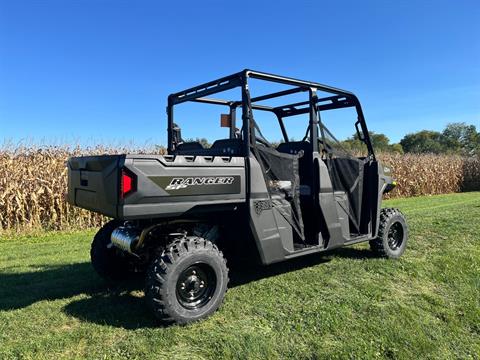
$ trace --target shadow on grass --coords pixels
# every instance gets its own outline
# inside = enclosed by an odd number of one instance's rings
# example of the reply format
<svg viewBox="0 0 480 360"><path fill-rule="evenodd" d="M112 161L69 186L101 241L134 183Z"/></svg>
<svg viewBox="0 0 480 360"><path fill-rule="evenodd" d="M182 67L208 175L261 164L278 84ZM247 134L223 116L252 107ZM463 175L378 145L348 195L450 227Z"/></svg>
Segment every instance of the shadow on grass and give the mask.
<svg viewBox="0 0 480 360"><path fill-rule="evenodd" d="M95 274L89 262L76 264L50 267L43 270L23 273L0 273L0 311L5 311L23 308L40 301L65 299L83 294L89 295L87 298L72 301L63 307L63 311L67 314L88 322L128 329L148 328L160 326L145 306L142 292L143 284L143 278L139 277L133 278L114 286L109 286ZM314 254L267 266L263 266L250 263L241 262L230 265L230 289L273 276L314 266L327 262L336 257L359 259L367 259L373 257L372 253L366 249L343 248L324 254Z"/></svg>
<svg viewBox="0 0 480 360"><path fill-rule="evenodd" d="M247 262L229 263L230 271L229 275L230 279L229 288L240 286L266 278L298 270L315 266L332 260L319 254L313 254L296 258L286 261L273 264L266 266L256 263Z"/></svg>
<svg viewBox="0 0 480 360"><path fill-rule="evenodd" d="M41 301L51 301L71 298L83 294L88 295L87 298L72 301L64 307L63 312L86 321L131 329L150 327L157 327L158 325L144 306L143 295L140 291L143 287L143 278L133 278L112 286L97 276L90 263L79 263L77 264L47 267L35 271L19 273L0 273L0 311L5 311L21 309Z"/></svg>
<svg viewBox="0 0 480 360"><path fill-rule="evenodd" d="M93 293L102 290L102 283L95 278L90 263L78 263L78 264L44 267L42 269L28 272L16 273L0 273L0 311L13 310L26 307L39 301L48 300L54 300L67 298L84 293Z"/></svg>
<svg viewBox="0 0 480 360"><path fill-rule="evenodd" d="M162 324L157 321L146 306L144 300L143 293L137 290L143 287L143 281L140 279L127 289L124 287L100 293L94 294L89 298L73 301L66 305L63 310L66 314L88 322L127 329L152 328L162 327Z"/></svg>
<svg viewBox="0 0 480 360"><path fill-rule="evenodd" d="M334 258L346 258L354 260L364 260L378 257L368 248L362 249L349 247L345 247L321 253L306 255L283 262L277 263L267 266L263 266L258 264L246 263L237 263L230 266L230 280L229 287L231 288L242 285L265 278L322 264L330 261Z"/></svg>
<svg viewBox="0 0 480 360"><path fill-rule="evenodd" d="M378 258L378 255L377 255L367 247L363 248L344 247L340 248L325 253L333 258L345 258L355 260L364 260L369 259Z"/></svg>

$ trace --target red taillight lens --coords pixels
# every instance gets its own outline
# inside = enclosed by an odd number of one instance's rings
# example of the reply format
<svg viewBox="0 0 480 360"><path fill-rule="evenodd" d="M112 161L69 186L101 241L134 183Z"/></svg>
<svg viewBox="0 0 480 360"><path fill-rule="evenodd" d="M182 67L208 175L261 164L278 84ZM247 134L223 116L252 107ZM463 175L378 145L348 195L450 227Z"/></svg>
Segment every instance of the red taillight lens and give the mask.
<svg viewBox="0 0 480 360"><path fill-rule="evenodd" d="M129 172L124 169L122 169L121 177L120 192L121 197L124 198L128 195L136 190L135 187L135 180L134 175L129 173Z"/></svg>

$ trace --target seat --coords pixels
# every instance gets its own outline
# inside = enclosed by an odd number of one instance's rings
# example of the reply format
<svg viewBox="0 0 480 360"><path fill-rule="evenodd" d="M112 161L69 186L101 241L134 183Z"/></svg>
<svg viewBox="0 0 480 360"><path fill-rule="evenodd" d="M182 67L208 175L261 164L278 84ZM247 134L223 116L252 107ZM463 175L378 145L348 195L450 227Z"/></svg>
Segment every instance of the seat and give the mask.
<svg viewBox="0 0 480 360"><path fill-rule="evenodd" d="M219 139L214 142L210 148L204 148L201 143L197 142L186 142L178 145L176 150L176 154L181 155L208 156L238 156L242 154L243 145L243 141L240 139Z"/></svg>
<svg viewBox="0 0 480 360"><path fill-rule="evenodd" d="M193 152L200 150L200 151L204 150L204 148L201 143L200 143L196 141L194 142L186 142L182 143L177 146L176 153L180 155L189 155Z"/></svg>
<svg viewBox="0 0 480 360"><path fill-rule="evenodd" d="M299 158L299 170L300 184L309 187L303 191L310 191L307 195L311 195L312 181L313 155L311 145L308 141L299 141L297 142L292 142L282 143L277 146L277 151L284 153L293 154L299 154L300 152L304 152ZM302 194L302 188L301 191Z"/></svg>
<svg viewBox="0 0 480 360"><path fill-rule="evenodd" d="M215 141L210 148L212 155L219 156L233 156L241 154L242 150L243 140L236 138L231 139L220 139Z"/></svg>
<svg viewBox="0 0 480 360"><path fill-rule="evenodd" d="M277 148L277 151L284 153L294 154L298 154L302 149L305 153L306 150L310 149L310 143L306 141L300 141L296 142L293 141L289 142L284 142L279 144Z"/></svg>

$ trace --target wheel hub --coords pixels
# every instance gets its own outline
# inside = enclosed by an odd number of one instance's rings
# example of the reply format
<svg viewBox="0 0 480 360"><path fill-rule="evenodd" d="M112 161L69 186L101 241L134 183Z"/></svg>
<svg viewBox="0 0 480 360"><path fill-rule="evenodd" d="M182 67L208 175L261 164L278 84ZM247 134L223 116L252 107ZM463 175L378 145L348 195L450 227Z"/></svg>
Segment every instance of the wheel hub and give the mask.
<svg viewBox="0 0 480 360"><path fill-rule="evenodd" d="M388 244L390 248L390 249L395 250L399 248L402 245L403 241L404 233L402 225L400 222L396 222L391 225L389 230L388 233Z"/></svg>
<svg viewBox="0 0 480 360"><path fill-rule="evenodd" d="M211 298L216 286L216 277L212 268L206 264L194 264L185 269L180 275L178 279L176 288L177 298L180 304L187 309L197 309L205 305Z"/></svg>

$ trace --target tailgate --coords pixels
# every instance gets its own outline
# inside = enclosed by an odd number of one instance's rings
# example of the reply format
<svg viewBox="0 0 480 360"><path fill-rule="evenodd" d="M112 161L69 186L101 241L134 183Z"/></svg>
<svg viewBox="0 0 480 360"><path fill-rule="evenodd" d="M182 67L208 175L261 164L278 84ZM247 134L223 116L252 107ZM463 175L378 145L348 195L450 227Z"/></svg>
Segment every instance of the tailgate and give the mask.
<svg viewBox="0 0 480 360"><path fill-rule="evenodd" d="M112 217L116 217L119 194L119 171L123 165L125 157L124 155L102 155L98 156L72 157L68 161L68 202L73 205L103 214Z"/></svg>

